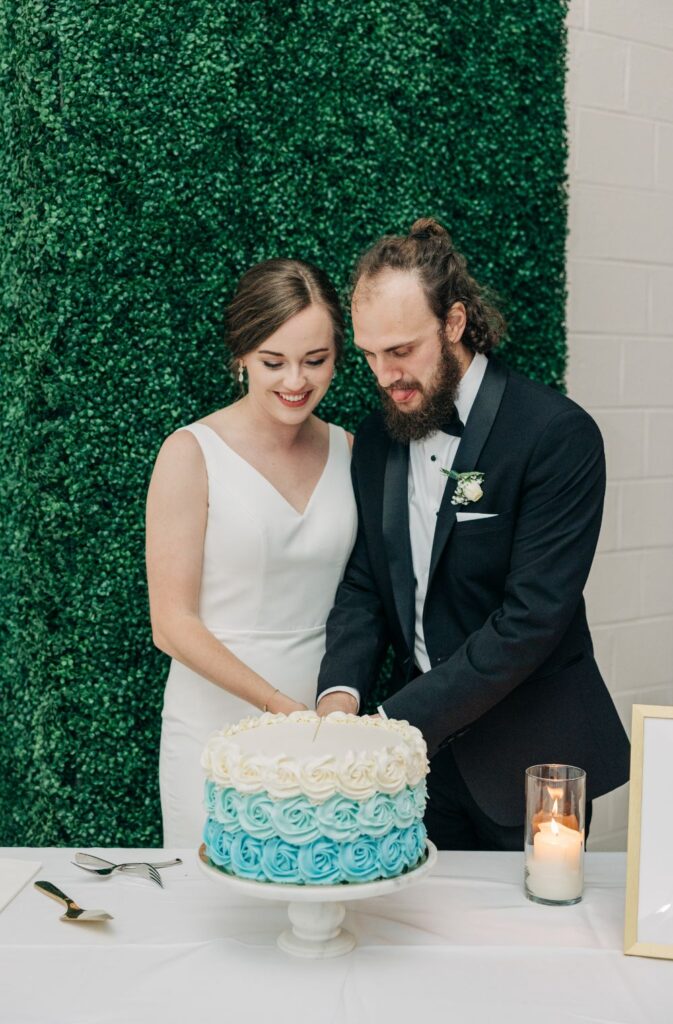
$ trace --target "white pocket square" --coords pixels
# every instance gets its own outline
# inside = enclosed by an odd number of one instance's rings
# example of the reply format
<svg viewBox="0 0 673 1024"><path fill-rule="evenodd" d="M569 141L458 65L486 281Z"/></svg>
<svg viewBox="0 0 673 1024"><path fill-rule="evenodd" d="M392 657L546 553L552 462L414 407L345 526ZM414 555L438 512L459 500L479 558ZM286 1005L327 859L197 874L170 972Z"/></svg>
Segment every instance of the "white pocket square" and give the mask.
<svg viewBox="0 0 673 1024"><path fill-rule="evenodd" d="M459 522L497 517L498 514L486 514L476 513L456 512L456 521Z"/></svg>

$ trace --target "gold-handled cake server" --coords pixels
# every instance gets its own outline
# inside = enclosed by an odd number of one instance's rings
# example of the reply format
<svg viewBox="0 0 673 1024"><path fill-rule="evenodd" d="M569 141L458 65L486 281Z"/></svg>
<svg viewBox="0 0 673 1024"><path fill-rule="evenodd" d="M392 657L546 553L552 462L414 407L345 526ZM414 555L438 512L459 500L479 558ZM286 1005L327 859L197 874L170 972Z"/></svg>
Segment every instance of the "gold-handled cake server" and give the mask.
<svg viewBox="0 0 673 1024"><path fill-rule="evenodd" d="M95 922L101 922L113 919L112 915L102 910L86 910L80 907L69 897L53 884L45 880L39 880L34 883L35 888L51 898L63 903L66 907L66 913L59 918L64 921Z"/></svg>

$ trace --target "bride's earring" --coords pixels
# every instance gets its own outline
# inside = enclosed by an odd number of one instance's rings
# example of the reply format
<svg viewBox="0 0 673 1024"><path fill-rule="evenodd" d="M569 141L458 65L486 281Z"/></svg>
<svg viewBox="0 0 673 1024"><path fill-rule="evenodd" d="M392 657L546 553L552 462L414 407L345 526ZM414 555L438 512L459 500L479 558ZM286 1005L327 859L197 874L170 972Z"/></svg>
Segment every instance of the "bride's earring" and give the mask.
<svg viewBox="0 0 673 1024"><path fill-rule="evenodd" d="M239 363L238 382L243 387L245 378L244 371L244 365L241 360Z"/></svg>

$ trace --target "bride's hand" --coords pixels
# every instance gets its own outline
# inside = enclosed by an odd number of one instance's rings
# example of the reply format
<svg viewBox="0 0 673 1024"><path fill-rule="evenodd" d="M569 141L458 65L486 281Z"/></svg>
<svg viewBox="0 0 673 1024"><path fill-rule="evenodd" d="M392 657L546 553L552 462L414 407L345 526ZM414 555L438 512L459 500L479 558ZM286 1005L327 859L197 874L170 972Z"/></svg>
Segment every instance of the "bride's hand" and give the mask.
<svg viewBox="0 0 673 1024"><path fill-rule="evenodd" d="M292 700L291 698L287 698L291 706L290 710L285 712L287 714L291 713L291 711L301 711L308 710L308 706L306 704Z"/></svg>
<svg viewBox="0 0 673 1024"><path fill-rule="evenodd" d="M293 712L297 711L308 710L306 705L291 698L282 692L278 692L268 704L269 711L275 714L284 714L288 715Z"/></svg>

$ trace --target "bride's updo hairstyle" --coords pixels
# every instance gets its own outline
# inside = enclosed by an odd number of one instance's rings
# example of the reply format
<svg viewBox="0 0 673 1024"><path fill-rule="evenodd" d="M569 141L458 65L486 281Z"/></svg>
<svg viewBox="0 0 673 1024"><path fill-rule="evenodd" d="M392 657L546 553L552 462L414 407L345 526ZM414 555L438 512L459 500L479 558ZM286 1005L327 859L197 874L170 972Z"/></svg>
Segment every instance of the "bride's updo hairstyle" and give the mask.
<svg viewBox="0 0 673 1024"><path fill-rule="evenodd" d="M362 255L356 267L353 280L353 292L361 280L372 280L386 269L412 272L418 276L431 309L442 325L446 323L447 314L454 303L460 300L466 308L467 322L461 341L466 347L474 352L488 353L497 345L505 331L505 322L498 310L487 302L482 288L468 272L465 258L454 248L450 235L442 225L431 217L415 220L407 236L385 235Z"/></svg>
<svg viewBox="0 0 673 1024"><path fill-rule="evenodd" d="M287 321L313 304L322 305L331 318L337 361L341 357L343 349L344 325L343 315L336 291L325 272L310 263L292 259L271 259L251 267L241 278L227 312L227 342L232 355L232 364L258 347Z"/></svg>

